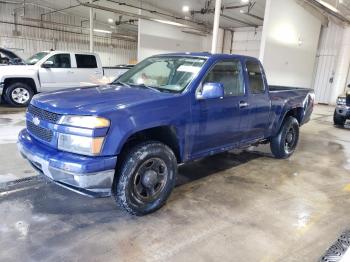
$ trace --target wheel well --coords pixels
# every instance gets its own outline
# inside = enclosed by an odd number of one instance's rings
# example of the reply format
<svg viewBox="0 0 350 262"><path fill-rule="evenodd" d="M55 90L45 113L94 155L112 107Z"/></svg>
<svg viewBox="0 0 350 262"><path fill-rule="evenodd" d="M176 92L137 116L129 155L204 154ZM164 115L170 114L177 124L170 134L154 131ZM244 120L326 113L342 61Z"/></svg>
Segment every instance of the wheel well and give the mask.
<svg viewBox="0 0 350 262"><path fill-rule="evenodd" d="M176 157L178 162L181 162L181 155L180 151L179 144L175 128L170 126L159 126L161 127L157 127L143 130L136 133L132 135L128 138L126 142L123 146L120 152L121 155L126 150L137 144L145 141L152 140L158 141L163 143L170 147L174 153Z"/></svg>
<svg viewBox="0 0 350 262"><path fill-rule="evenodd" d="M36 85L33 79L31 78L8 78L4 80L4 85L5 89L10 85L14 83L18 83L18 82L27 84L27 85L31 87L35 94L37 93Z"/></svg>
<svg viewBox="0 0 350 262"><path fill-rule="evenodd" d="M297 119L297 120L299 124L300 125L302 121L303 113L303 108L299 107L297 108L296 108L289 110L285 116L285 119L290 116L291 116Z"/></svg>

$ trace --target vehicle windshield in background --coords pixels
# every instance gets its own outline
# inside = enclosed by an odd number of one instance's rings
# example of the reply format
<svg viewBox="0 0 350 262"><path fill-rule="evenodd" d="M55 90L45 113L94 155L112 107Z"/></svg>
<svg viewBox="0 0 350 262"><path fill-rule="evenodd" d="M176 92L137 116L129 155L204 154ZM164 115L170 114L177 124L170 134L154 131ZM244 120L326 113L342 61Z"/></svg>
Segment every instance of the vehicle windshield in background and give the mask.
<svg viewBox="0 0 350 262"><path fill-rule="evenodd" d="M40 52L32 56L26 60L25 59L25 64L29 65L33 65L35 64L48 54L48 52Z"/></svg>
<svg viewBox="0 0 350 262"><path fill-rule="evenodd" d="M183 57L151 57L141 62L129 70L112 83L119 83L131 86L136 85L156 89L160 91L176 92L177 93L183 91L197 74L207 60L205 58Z"/></svg>

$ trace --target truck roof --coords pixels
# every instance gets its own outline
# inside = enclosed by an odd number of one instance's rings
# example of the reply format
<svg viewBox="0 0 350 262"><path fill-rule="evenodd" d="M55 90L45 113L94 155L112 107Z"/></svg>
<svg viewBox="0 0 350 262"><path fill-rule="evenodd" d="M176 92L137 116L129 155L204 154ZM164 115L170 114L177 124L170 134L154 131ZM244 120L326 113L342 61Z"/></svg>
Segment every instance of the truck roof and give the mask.
<svg viewBox="0 0 350 262"><path fill-rule="evenodd" d="M52 54L68 53L79 54L94 55L95 55L97 54L93 52L79 51L70 51L64 50L66 51L62 50L45 50L41 52L46 52Z"/></svg>
<svg viewBox="0 0 350 262"><path fill-rule="evenodd" d="M182 52L178 53L169 53L157 55L154 56L190 56L197 57L214 58L247 58L257 60L259 60L255 57L247 56L235 54L213 54L209 52Z"/></svg>

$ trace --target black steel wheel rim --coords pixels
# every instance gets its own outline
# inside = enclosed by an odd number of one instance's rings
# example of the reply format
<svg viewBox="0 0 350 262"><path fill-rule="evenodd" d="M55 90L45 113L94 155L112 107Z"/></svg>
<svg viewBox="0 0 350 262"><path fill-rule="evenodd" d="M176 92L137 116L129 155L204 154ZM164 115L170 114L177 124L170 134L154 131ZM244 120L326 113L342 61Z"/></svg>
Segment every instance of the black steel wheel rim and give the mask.
<svg viewBox="0 0 350 262"><path fill-rule="evenodd" d="M133 193L136 198L139 202L145 203L154 201L161 193L164 189L167 182L168 174L168 169L163 159L157 158L152 158L143 162L139 167L134 177L133 182Z"/></svg>
<svg viewBox="0 0 350 262"><path fill-rule="evenodd" d="M290 153L295 149L297 141L297 131L295 127L293 126L289 126L288 130L285 137L285 151L288 153Z"/></svg>

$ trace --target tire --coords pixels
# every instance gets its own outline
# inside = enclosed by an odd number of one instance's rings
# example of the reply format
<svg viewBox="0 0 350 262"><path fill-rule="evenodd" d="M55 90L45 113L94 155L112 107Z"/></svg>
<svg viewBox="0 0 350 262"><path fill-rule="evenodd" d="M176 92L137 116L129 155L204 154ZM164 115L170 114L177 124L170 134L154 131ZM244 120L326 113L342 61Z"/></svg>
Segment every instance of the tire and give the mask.
<svg viewBox="0 0 350 262"><path fill-rule="evenodd" d="M23 107L28 106L34 94L33 90L30 86L25 83L20 82L16 82L11 84L5 89L5 93L4 95L6 102L13 106L18 107Z"/></svg>
<svg viewBox="0 0 350 262"><path fill-rule="evenodd" d="M297 146L299 139L299 124L297 120L293 117L289 117L284 120L284 121L277 135L276 136L271 138L270 146L272 153L274 157L280 159L284 159L290 157L294 152Z"/></svg>
<svg viewBox="0 0 350 262"><path fill-rule="evenodd" d="M124 155L120 168L117 169L113 187L113 194L117 204L129 213L133 215L142 216L154 212L163 206L170 195L175 185L175 181L177 173L177 160L172 150L167 146L162 143L154 141L150 141L136 145Z"/></svg>
<svg viewBox="0 0 350 262"><path fill-rule="evenodd" d="M344 127L346 120L346 118L340 115L339 116L335 110L333 118L334 124L335 126Z"/></svg>

